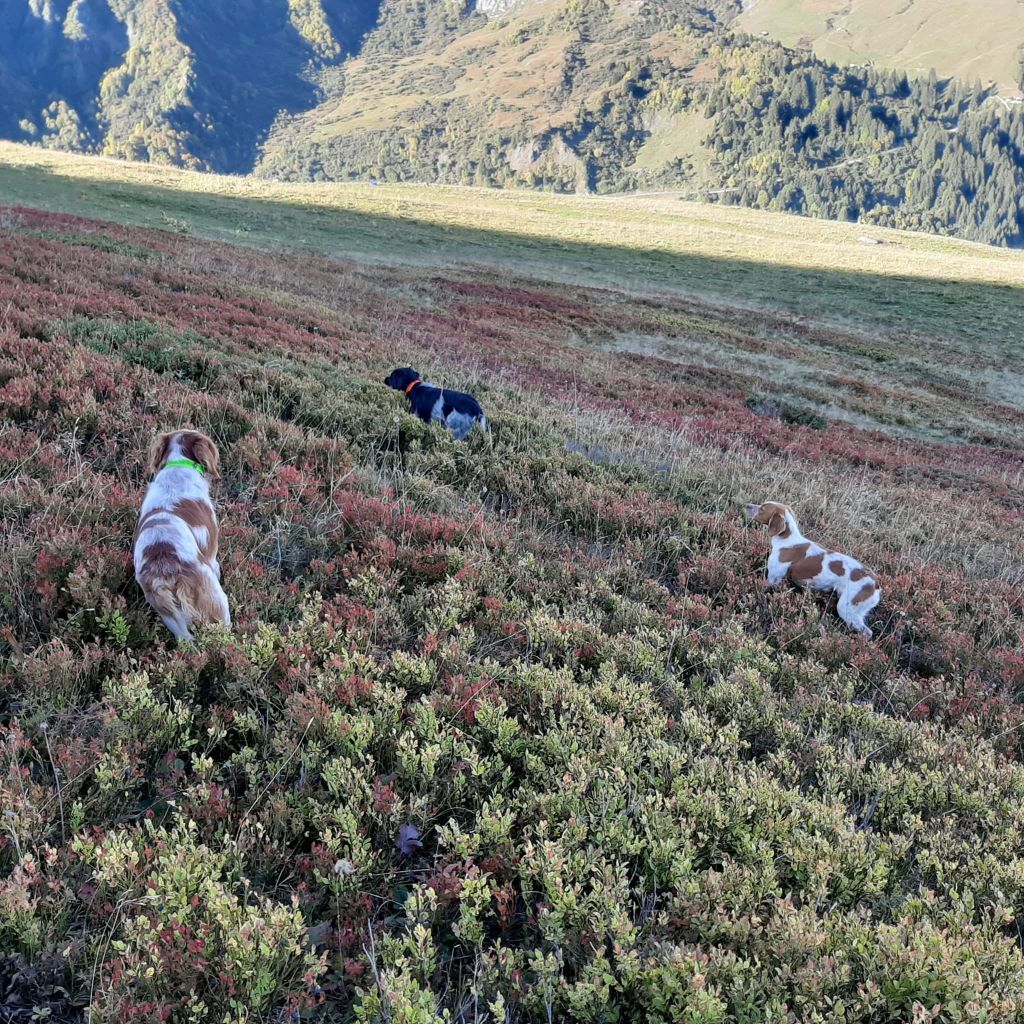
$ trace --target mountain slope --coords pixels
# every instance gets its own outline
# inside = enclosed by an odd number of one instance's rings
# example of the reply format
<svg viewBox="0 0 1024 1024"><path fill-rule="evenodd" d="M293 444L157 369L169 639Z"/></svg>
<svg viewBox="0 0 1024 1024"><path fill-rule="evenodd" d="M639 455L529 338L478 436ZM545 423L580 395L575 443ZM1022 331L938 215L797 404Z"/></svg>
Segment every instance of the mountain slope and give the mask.
<svg viewBox="0 0 1024 1024"><path fill-rule="evenodd" d="M899 4L879 0L750 0L736 22L738 28L755 34L764 33L790 46L810 47L821 58L841 64L873 61L881 66L924 76L933 68L941 75L995 83L1001 92L1018 96L1022 87L1021 54L1024 7L1019 0L988 0L983 4L951 3L946 0L912 0Z"/></svg>
<svg viewBox="0 0 1024 1024"><path fill-rule="evenodd" d="M524 0L496 21L482 21L475 11L443 24L397 53L371 51L372 35L363 54L347 63L333 93L311 111L279 122L264 148L257 175L294 180L418 180L603 192L670 187L717 201L946 233L1007 246L1024 245L1024 108L1009 108L989 91L928 75L922 79L867 68L841 69L773 42L730 34L719 21L686 5L641 5L601 0Z"/></svg>
<svg viewBox="0 0 1024 1024"><path fill-rule="evenodd" d="M741 211L696 210L713 245L716 212L733 227L716 259L654 250L643 255L666 278L728 274L730 247L758 254L732 269L745 301L588 284L591 262L630 263L617 228L637 201L474 191L476 230L401 216L402 196L437 215L436 189L335 187L357 210L311 208L250 181L218 179L212 196L200 176L143 166L137 174L197 182L196 195L107 181L73 183L70 204L213 217L232 231L275 229L274 248L240 247L74 215L0 208L0 808L0 978L5 1016L112 1024L283 1021L348 1024L843 1021L1013 1021L1023 1018L1024 755L1024 590L1024 408L987 392L1020 371L1019 342L1020 289L984 282L1020 280L1019 256L957 242L899 235L922 278L874 278L840 241L834 251L859 268L840 275L814 260L814 240L855 239L854 228ZM178 649L137 590L128 553L144 489L149 437L188 422L219 443L223 476L214 483L233 630ZM741 503L771 496L791 501L811 535L863 557L884 583L874 642L850 634L819 595L761 586L768 538L742 518ZM399 360L484 401L492 433L462 443L420 422L380 379ZM781 315L746 302L757 288L791 300L832 276L832 294L860 294L869 312L846 328L826 314ZM575 255L577 282L451 263L468 246L559 267ZM329 258L305 244L316 226L346 241L372 238L389 262ZM944 313L933 331L899 314L933 304ZM927 436L927 420L973 432L969 442ZM605 241L574 246L576 213ZM24 189L51 189L53 176L27 167ZM532 204L544 208L525 237L514 223ZM822 421L805 414L813 393L832 403ZM425 236L418 263L397 261ZM468 213L449 196L450 221Z"/></svg>
<svg viewBox="0 0 1024 1024"><path fill-rule="evenodd" d="M631 185L631 165L660 110L668 118L689 108L705 49L695 28L712 22L693 15L688 5L638 8L631 3L552 0L524 0L495 21L473 12L434 27L419 40L396 47L390 40L388 22L370 36L362 55L346 64L340 87L315 108L279 126L268 141L256 173L264 176L332 179L370 175L391 180L421 179L503 185L543 185L563 190L617 189Z"/></svg>
<svg viewBox="0 0 1024 1024"><path fill-rule="evenodd" d="M38 134L43 125L44 112L54 104L64 104L64 133L50 131L52 140L69 148L79 148L88 141L76 136L69 122L73 116L87 132L94 128L98 86L104 74L118 63L128 46L126 26L117 18L106 0L49 0L31 3L26 0L0 0L0 89L0 130L7 138Z"/></svg>
<svg viewBox="0 0 1024 1024"><path fill-rule="evenodd" d="M740 8L733 0L519 0L475 3L469 0L245 0L228 6L206 0L1 0L17 32L0 40L0 102L8 132L47 145L124 157L287 180L385 180L513 186L600 193L669 188L689 197L948 234L1013 247L1024 245L1024 107L983 86L868 67L841 67L730 28Z"/></svg>
<svg viewBox="0 0 1024 1024"><path fill-rule="evenodd" d="M228 5L205 0L0 0L5 31L0 40L0 80L16 83L0 103L0 121L7 136L33 137L62 148L92 148L113 156L244 173L252 167L259 142L280 110L305 109L316 100L315 75L353 51L377 19L378 0L239 0Z"/></svg>

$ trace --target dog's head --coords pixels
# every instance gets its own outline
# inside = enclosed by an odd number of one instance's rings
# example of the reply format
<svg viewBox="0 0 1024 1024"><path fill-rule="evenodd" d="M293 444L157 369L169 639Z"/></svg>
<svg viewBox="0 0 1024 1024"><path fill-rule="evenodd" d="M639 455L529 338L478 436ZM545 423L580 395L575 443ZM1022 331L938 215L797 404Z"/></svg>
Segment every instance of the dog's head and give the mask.
<svg viewBox="0 0 1024 1024"><path fill-rule="evenodd" d="M151 446L149 456L149 465L150 475L154 475L172 458L185 458L200 464L211 481L220 479L220 456L216 445L208 436L198 431L184 430L166 432L156 437Z"/></svg>
<svg viewBox="0 0 1024 1024"><path fill-rule="evenodd" d="M396 390L404 391L415 381L419 379L417 372L412 367L406 367L393 370L391 374L385 379L383 383Z"/></svg>
<svg viewBox="0 0 1024 1024"><path fill-rule="evenodd" d="M771 537L786 534L788 527L787 515L795 520L792 511L788 506L775 502L767 502L761 505L753 504L745 505L745 511L748 518L757 523L767 526Z"/></svg>

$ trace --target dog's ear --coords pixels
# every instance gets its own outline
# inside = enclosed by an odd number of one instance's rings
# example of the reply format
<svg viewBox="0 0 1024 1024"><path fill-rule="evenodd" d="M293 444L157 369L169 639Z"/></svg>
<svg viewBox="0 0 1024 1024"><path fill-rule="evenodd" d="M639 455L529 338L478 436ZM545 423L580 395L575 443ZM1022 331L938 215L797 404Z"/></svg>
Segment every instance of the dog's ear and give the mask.
<svg viewBox="0 0 1024 1024"><path fill-rule="evenodd" d="M171 441L175 432L166 432L157 436L150 445L148 456L148 471L150 476L155 475L167 460Z"/></svg>
<svg viewBox="0 0 1024 1024"><path fill-rule="evenodd" d="M197 433L192 440L191 446L193 454L192 458L203 466L208 477L212 480L220 480L220 458L218 449L214 442L205 434Z"/></svg>
<svg viewBox="0 0 1024 1024"><path fill-rule="evenodd" d="M771 537L786 535L789 529L786 516L786 508L774 502L769 502L763 505L749 504L744 507L748 517L755 522L767 526Z"/></svg>

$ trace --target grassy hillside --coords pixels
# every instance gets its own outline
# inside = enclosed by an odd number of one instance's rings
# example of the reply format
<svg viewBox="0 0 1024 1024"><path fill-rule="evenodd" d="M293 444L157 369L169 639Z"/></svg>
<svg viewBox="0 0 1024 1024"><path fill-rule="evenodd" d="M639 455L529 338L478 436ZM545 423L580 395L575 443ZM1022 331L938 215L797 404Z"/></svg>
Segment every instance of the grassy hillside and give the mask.
<svg viewBox="0 0 1024 1024"><path fill-rule="evenodd" d="M324 77L325 96L308 111L276 121L255 173L274 180L432 182L606 194L662 187L680 188L711 201L945 234L1011 247L1024 247L1024 217L1018 199L1024 187L1024 110L984 85L909 73L894 58L891 71L867 63L835 65L728 26L734 5L721 3L713 11L692 2L636 4L619 0L527 0L493 16L438 2L403 6L405 21L383 23L336 77ZM999 38L1020 45L1019 26Z"/></svg>
<svg viewBox="0 0 1024 1024"><path fill-rule="evenodd" d="M871 62L925 76L933 67L940 75L995 82L1001 91L1017 95L1021 88L1022 9L1018 0L992 0L953 4L939 0L916 0L898 5L878 0L753 0L736 20L737 27L755 34L764 32L790 46L810 46L821 58L841 64Z"/></svg>
<svg viewBox="0 0 1024 1024"><path fill-rule="evenodd" d="M1024 334L1024 257L1019 253L919 234L820 221L682 201L672 192L652 196L576 197L461 187L281 184L49 152L0 142L0 198L5 202L178 231L255 246L278 246L390 263L486 265L568 282L622 286L710 298L732 305L755 305L808 315L869 334L877 327L955 338L959 344L998 345Z"/></svg>
<svg viewBox="0 0 1024 1024"><path fill-rule="evenodd" d="M146 168L51 158L45 172L5 149L0 216L0 673L0 996L25 1019L127 1021L534 1021L1013 1020L1024 1015L1024 966L1018 922L1024 911L1024 659L1024 392L1020 380L1021 261L1004 252L894 233L870 248L841 226L678 204L401 188L309 190L205 179ZM222 449L223 566L236 629L177 650L139 596L128 557L151 434L187 422L211 433ZM740 502L771 497L792 502L812 533L865 558L885 587L872 642L849 635L823 599L761 586L767 539L741 519ZM480 395L494 429L463 444L414 420L381 379L397 361ZM408 825L421 845L397 843Z"/></svg>

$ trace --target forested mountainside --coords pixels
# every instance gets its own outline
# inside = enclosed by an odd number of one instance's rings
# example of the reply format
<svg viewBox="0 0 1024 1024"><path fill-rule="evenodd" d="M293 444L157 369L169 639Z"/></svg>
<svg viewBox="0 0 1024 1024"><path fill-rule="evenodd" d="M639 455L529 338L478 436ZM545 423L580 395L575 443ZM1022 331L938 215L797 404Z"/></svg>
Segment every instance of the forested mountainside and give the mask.
<svg viewBox="0 0 1024 1024"><path fill-rule="evenodd" d="M377 22L378 0L109 0L0 0L0 88L0 131L4 136L70 149L101 152L113 156L240 173L251 171L260 141L278 111L303 109L316 102L315 73L325 63L336 62L357 48L363 35Z"/></svg>
<svg viewBox="0 0 1024 1024"><path fill-rule="evenodd" d="M59 147L288 180L407 180L602 192L666 188L709 200L944 233L1000 245L1024 245L1024 108L994 84L859 65L835 65L767 38L734 31L740 2L678 0L244 0L229 7L202 0L0 0L0 11L15 30L0 41L0 129L8 136Z"/></svg>
<svg viewBox="0 0 1024 1024"><path fill-rule="evenodd" d="M1024 243L1021 197L1024 190L1024 107L1004 104L979 82L969 87L955 79L940 83L934 74L918 80L896 72L834 67L780 48L775 44L751 43L740 52L722 53L723 74L708 95L705 112L711 126L704 143L711 156L720 201L846 220L859 220L1012 246Z"/></svg>

